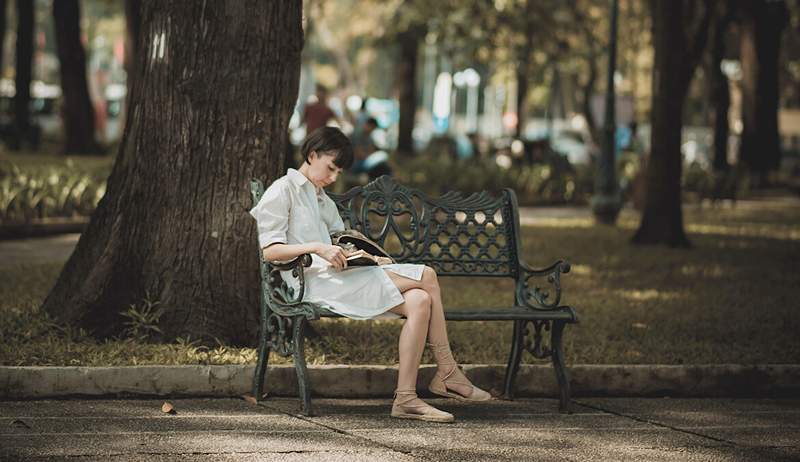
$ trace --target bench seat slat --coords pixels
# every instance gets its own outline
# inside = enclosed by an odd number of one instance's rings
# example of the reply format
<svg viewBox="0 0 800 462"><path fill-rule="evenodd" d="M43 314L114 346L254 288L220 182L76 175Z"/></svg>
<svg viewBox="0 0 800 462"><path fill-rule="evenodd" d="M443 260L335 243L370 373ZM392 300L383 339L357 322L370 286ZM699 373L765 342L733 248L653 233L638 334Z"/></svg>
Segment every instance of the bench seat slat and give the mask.
<svg viewBox="0 0 800 462"><path fill-rule="evenodd" d="M577 322L577 315L572 307L566 306L561 306L554 310L550 311L537 311L521 307L488 308L483 310L474 309L454 310L445 310L445 319L453 321L464 321L483 320L487 321L504 320L555 320L571 322ZM320 317L338 318L342 316L325 309L320 310Z"/></svg>

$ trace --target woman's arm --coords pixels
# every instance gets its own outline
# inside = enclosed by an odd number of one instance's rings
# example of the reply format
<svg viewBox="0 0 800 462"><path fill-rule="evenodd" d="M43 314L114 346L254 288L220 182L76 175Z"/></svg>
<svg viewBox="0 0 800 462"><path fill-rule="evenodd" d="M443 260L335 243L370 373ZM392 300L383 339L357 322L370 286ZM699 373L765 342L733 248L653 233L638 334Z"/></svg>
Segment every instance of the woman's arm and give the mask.
<svg viewBox="0 0 800 462"><path fill-rule="evenodd" d="M262 249L262 256L265 261L286 261L291 260L303 254L310 253L315 253L330 263L335 269L344 269L347 265L346 255L341 247L315 242L317 243L293 244L274 243Z"/></svg>

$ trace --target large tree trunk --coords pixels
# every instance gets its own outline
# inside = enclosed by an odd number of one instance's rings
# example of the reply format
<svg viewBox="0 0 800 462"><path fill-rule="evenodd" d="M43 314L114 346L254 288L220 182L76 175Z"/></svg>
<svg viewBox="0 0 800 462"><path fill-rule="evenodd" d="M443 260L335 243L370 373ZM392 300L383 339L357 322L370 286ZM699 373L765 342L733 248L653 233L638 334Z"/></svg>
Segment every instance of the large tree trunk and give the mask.
<svg viewBox="0 0 800 462"><path fill-rule="evenodd" d="M207 339L214 337L237 344L253 341L258 324L259 284L255 223L247 212L251 205L248 180L257 176L268 183L280 175L289 119L297 97L300 57L303 44L300 2L269 2L233 0L206 2L202 7L193 3L146 0L142 2L141 45L124 135L108 184L108 189L44 305L44 309L59 320L89 329L100 337L121 332L120 312L148 297L164 309L159 325L167 338L185 335Z"/></svg>
<svg viewBox="0 0 800 462"><path fill-rule="evenodd" d="M398 65L398 72L396 82L399 98L399 119L397 152L402 154L412 155L414 151L413 140L413 131L416 109L416 78L419 42L423 32L417 27L413 26L400 34L398 38L400 43L400 61Z"/></svg>
<svg viewBox="0 0 800 462"><path fill-rule="evenodd" d="M756 174L755 178L765 180L768 172L779 168L781 155L778 128L778 64L781 34L786 24L787 11L784 1L744 0L741 4L741 33L740 52L742 71L742 110L743 128L740 147L740 159L751 173Z"/></svg>
<svg viewBox="0 0 800 462"><path fill-rule="evenodd" d="M31 141L35 149L38 139L32 128L30 122L30 106L31 96L30 87L32 76L33 43L34 27L34 9L33 0L17 0L16 7L18 18L16 48L15 95L13 100L14 114L14 133L9 143L12 150L21 150L23 140Z"/></svg>
<svg viewBox="0 0 800 462"><path fill-rule="evenodd" d="M68 154L82 154L95 153L98 149L95 137L95 114L89 94L86 73L86 55L81 40L80 17L80 9L78 0L58 0L53 3L54 22L60 69L60 75L63 99L62 117L64 129L64 138L63 153Z"/></svg>
<svg viewBox="0 0 800 462"><path fill-rule="evenodd" d="M682 159L680 151L683 107L690 81L705 44L711 13L711 3L688 0L654 0L652 8L654 50L655 48L653 87L651 150L645 173L646 183L645 205L640 226L633 238L633 242L639 244L664 244L675 247L689 247L690 243L683 229L681 202L681 179ZM698 18L688 32L684 17ZM692 8L700 8L698 14L693 14Z"/></svg>

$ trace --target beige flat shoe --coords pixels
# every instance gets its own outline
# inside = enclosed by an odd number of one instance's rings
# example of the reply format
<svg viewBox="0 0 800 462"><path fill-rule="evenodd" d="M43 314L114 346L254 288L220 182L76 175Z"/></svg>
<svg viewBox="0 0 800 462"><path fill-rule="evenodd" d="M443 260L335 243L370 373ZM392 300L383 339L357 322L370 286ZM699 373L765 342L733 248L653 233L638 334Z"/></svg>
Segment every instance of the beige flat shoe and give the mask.
<svg viewBox="0 0 800 462"><path fill-rule="evenodd" d="M394 395L395 399L392 407L391 416L395 418L420 420L423 421L441 423L449 423L454 422L454 417L452 414L439 410L434 407L429 405L418 398L415 390L397 390Z"/></svg>
<svg viewBox="0 0 800 462"><path fill-rule="evenodd" d="M482 402L492 400L491 394L473 385L463 374L458 368L448 344L438 345L428 343L427 345L431 348L438 366L451 366L449 372L442 376L438 370L429 385L429 390L436 395L453 398L466 402ZM471 387L471 392L466 396L456 392L448 390L447 384L456 384Z"/></svg>

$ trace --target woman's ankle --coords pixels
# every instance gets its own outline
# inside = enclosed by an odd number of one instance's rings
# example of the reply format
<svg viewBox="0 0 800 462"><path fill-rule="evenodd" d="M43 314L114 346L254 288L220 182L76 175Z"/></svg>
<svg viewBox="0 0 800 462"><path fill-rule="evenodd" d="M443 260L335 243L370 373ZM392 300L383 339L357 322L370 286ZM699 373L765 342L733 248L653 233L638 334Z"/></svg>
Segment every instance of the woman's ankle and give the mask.
<svg viewBox="0 0 800 462"><path fill-rule="evenodd" d="M450 377L454 374L457 374L458 365L455 363L448 363L446 364L437 364L437 374L442 378Z"/></svg>

